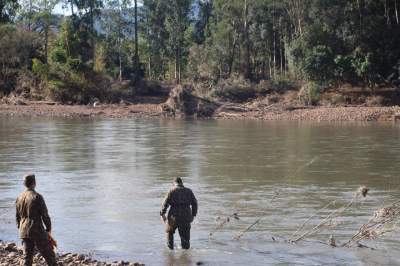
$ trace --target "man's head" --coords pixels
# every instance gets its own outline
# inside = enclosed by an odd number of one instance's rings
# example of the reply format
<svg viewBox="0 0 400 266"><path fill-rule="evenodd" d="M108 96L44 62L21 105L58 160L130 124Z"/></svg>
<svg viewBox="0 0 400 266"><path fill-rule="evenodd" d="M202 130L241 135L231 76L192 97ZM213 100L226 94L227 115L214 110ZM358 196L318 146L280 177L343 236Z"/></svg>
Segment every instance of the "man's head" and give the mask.
<svg viewBox="0 0 400 266"><path fill-rule="evenodd" d="M179 185L183 185L183 182L181 178L180 177L176 177L175 179L174 177L174 184Z"/></svg>
<svg viewBox="0 0 400 266"><path fill-rule="evenodd" d="M30 188L32 189L36 187L36 181L35 176L32 172L31 174L26 174L23 178L24 184L26 188Z"/></svg>

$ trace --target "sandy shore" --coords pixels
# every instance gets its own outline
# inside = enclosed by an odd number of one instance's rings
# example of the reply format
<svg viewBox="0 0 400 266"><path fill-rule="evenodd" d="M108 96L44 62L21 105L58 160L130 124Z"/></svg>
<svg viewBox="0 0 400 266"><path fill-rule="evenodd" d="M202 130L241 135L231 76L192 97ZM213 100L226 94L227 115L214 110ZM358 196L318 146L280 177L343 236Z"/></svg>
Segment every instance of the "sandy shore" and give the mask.
<svg viewBox="0 0 400 266"><path fill-rule="evenodd" d="M88 256L82 254L62 253L58 253L57 256L57 260L60 265L69 266L83 265L92 266L144 266L144 264L129 262L121 261L117 261L110 263L102 262L92 259ZM0 242L0 266L20 265L20 263L23 258L23 250L14 243L6 243ZM34 265L39 266L43 266L47 265L44 260L41 256L37 254L34 258Z"/></svg>
<svg viewBox="0 0 400 266"><path fill-rule="evenodd" d="M213 117L219 119L246 119L269 120L304 121L384 121L388 122L397 120L400 121L400 107L365 107L361 106L345 107L296 107L286 108L281 106L254 104L248 103L246 104L228 104L224 105L216 111ZM166 117L159 104L152 103L123 105L119 104L111 105L90 106L78 105L62 105L53 103L39 102L29 102L25 105L20 105L0 104L0 116L17 117L50 117L73 118L95 118L99 117L108 118L139 118Z"/></svg>
<svg viewBox="0 0 400 266"><path fill-rule="evenodd" d="M158 104L143 104L121 105L122 104L114 105L100 105L95 107L84 105L65 105L43 102L27 102L27 105L22 105L0 104L0 115L5 116L39 117L54 117L77 118L86 118L84 117L93 118L98 117L121 118L146 117L157 117L162 115L161 109L159 108Z"/></svg>

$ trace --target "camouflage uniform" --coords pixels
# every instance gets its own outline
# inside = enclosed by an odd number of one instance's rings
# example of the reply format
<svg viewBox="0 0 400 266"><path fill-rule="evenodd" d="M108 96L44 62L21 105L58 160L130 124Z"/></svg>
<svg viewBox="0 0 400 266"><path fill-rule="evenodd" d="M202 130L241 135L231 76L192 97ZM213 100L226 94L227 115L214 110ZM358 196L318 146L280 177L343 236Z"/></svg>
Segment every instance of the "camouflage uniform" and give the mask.
<svg viewBox="0 0 400 266"><path fill-rule="evenodd" d="M192 191L180 184L176 184L168 193L165 198L161 210L160 215L165 215L167 211L168 207L170 207L168 214L168 219L166 231L167 233L167 244L170 249L174 249L174 234L177 228L181 239L181 245L183 249L190 249L190 235L191 223L193 219L197 214L198 204L197 206L197 201Z"/></svg>
<svg viewBox="0 0 400 266"><path fill-rule="evenodd" d="M33 189L26 189L23 193L19 195L16 201L16 220L19 231L19 235L22 240L24 251L24 265L31 266L33 261L34 251L35 245L46 261L49 266L57 265L55 254L48 238L48 234L51 230L51 222L45 202L42 196Z"/></svg>

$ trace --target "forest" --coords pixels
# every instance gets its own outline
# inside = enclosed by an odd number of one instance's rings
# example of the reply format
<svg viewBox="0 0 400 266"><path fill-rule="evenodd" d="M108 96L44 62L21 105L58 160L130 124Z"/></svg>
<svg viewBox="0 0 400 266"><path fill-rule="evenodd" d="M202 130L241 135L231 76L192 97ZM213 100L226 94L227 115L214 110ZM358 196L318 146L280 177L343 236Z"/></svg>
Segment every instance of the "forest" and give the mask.
<svg viewBox="0 0 400 266"><path fill-rule="evenodd" d="M0 0L0 97L12 94L26 95L34 99L52 99L59 102L84 104L97 99L106 102L114 102L140 94L156 93L163 84L192 83L201 95L231 100L246 99L273 91L302 90L307 96L307 104L317 103L320 92L327 88L335 89L345 84L373 91L383 87L398 90L400 83L400 0L180 0Z"/></svg>

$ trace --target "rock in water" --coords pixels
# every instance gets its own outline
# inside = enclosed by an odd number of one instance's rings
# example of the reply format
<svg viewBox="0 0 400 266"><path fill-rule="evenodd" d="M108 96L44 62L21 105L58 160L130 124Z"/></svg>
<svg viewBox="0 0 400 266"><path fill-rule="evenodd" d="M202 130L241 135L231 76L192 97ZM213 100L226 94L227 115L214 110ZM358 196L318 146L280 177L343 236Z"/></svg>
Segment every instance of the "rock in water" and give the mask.
<svg viewBox="0 0 400 266"><path fill-rule="evenodd" d="M193 95L193 88L188 85L178 85L170 92L168 100L163 104L161 105L162 111L168 114L176 116L188 116L207 117L211 117L219 106L218 104L209 100Z"/></svg>
<svg viewBox="0 0 400 266"><path fill-rule="evenodd" d="M17 247L15 243L8 243L10 244L6 244L5 250L10 252L14 252L17 251Z"/></svg>
<svg viewBox="0 0 400 266"><path fill-rule="evenodd" d="M333 236L334 235L330 235L329 239L328 240L328 245L333 246L331 247L336 247L336 242Z"/></svg>
<svg viewBox="0 0 400 266"><path fill-rule="evenodd" d="M400 122L400 113L397 113L393 115L393 121L396 122Z"/></svg>

